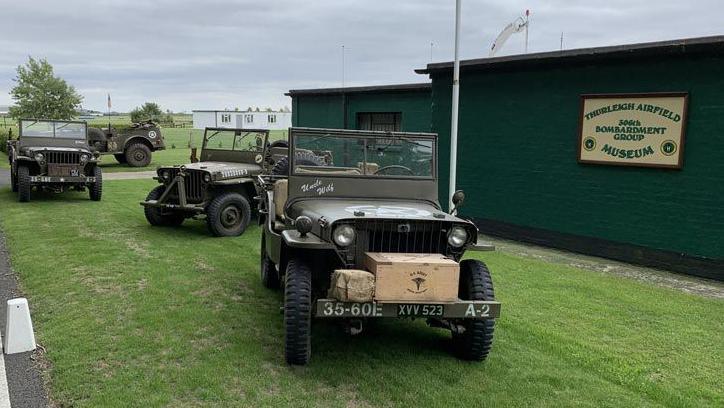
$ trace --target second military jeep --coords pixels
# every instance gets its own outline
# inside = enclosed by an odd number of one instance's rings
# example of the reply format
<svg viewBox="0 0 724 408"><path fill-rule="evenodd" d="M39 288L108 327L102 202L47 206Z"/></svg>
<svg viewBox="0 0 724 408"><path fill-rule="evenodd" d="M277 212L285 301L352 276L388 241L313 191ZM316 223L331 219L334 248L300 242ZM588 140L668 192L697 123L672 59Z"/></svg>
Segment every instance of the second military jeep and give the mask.
<svg viewBox="0 0 724 408"><path fill-rule="evenodd" d="M165 149L165 143L159 127L153 121L144 121L133 124L127 129L103 128L88 128L89 144L92 149L104 155L112 154L120 164L126 164L132 167L144 167L150 164L152 157L152 152Z"/></svg>
<svg viewBox="0 0 724 408"><path fill-rule="evenodd" d="M453 350L463 359L480 361L486 358L492 345L495 318L499 316L500 303L496 302L490 273L485 264L477 260L462 258L467 249L491 249L477 243L477 228L472 222L443 211L438 201L437 138L436 134L375 132L326 129L291 128L289 138L289 169L287 175L264 174L259 176L261 239L261 281L268 288L284 288L285 359L289 364L304 365L309 361L311 353L311 319L333 319L342 321L352 335L361 332L365 321L378 318L425 318L430 325L452 331ZM338 289L355 291L340 284L339 276L362 276L375 282L363 300L340 299ZM382 299L381 268L372 279L369 259L385 259L386 298ZM335 160L303 161L297 159L322 150ZM430 270L428 260L443 263L446 269ZM462 202L464 196L459 190L452 198L457 208ZM404 259L423 260L415 267ZM438 286L432 287L433 272Z"/></svg>
<svg viewBox="0 0 724 408"><path fill-rule="evenodd" d="M87 128L85 122L24 119L19 121L19 139L8 141L8 156L11 166L11 181L12 191L18 193L19 202L26 202L30 200L33 189L40 191L62 192L71 189L82 191L88 189L91 200L100 201L102 193L102 173L96 156L89 148L87 141Z"/></svg>
<svg viewBox="0 0 724 408"><path fill-rule="evenodd" d="M144 207L145 217L152 226L177 226L183 223L185 219L195 217L205 217L209 231L216 236L237 236L243 233L250 222L252 209L250 203L256 195L255 181L257 176L269 161L267 157L268 130L248 129L206 128L204 133L200 161L189 164L158 168L156 179L161 184L151 190L145 201L141 202Z"/></svg>

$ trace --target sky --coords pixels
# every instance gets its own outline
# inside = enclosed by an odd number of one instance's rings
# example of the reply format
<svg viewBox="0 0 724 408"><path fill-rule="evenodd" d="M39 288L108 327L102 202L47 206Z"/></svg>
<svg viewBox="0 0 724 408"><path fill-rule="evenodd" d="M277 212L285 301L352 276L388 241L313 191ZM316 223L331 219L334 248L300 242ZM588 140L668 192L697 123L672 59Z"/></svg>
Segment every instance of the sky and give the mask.
<svg viewBox="0 0 724 408"><path fill-rule="evenodd" d="M307 1L279 0L93 0L0 0L0 105L12 104L9 94L17 68L30 56L47 59L61 76L84 96L83 108L105 111L107 94L111 94L114 111L127 111L147 101L158 102L162 108L178 112L196 109L245 109L250 106L279 108L292 104L284 93L290 89L343 86L349 86L425 82L428 78L412 71L429 63L453 60L455 0L329 0ZM614 45L724 34L724 17L720 0L608 0L604 1L528 0L462 0L461 59L486 57L493 40L505 26L530 9L529 52L560 50L562 34L564 49ZM514 34L497 55L524 53L524 35Z"/></svg>

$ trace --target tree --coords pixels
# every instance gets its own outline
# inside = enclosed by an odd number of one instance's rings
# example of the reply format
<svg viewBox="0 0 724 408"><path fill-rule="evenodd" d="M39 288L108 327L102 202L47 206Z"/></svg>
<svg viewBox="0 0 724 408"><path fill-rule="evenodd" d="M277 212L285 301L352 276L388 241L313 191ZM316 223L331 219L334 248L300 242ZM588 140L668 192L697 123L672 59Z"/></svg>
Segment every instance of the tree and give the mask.
<svg viewBox="0 0 724 408"><path fill-rule="evenodd" d="M74 87L69 85L61 78L55 76L52 65L44 59L36 59L29 57L28 62L23 66L17 66L17 77L13 79L17 83L9 93L15 102L15 106L10 107L9 114L16 119L23 118L37 118L61 120L69 120L76 116L77 109L79 108L83 98L77 92Z"/></svg>
<svg viewBox="0 0 724 408"><path fill-rule="evenodd" d="M134 108L130 113L132 123L133 122L139 122L149 120L160 122L163 116L163 112L158 104L153 102L145 102L142 106Z"/></svg>

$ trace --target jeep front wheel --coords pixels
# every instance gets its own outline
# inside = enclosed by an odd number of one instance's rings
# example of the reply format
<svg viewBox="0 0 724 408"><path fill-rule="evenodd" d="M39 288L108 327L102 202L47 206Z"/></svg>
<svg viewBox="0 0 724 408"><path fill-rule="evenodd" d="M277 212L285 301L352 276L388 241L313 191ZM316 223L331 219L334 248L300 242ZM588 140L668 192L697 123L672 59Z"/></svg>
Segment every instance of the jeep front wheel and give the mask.
<svg viewBox="0 0 724 408"><path fill-rule="evenodd" d="M93 170L93 175L96 181L89 185L89 196L92 201L100 201L102 196L102 187L103 183L102 178L102 172L101 167L95 166Z"/></svg>
<svg viewBox="0 0 724 408"><path fill-rule="evenodd" d="M249 201L243 195L236 193L225 193L213 199L207 208L207 225L210 231L213 235L226 237L231 236L237 236L242 234L250 223L251 215L251 211Z"/></svg>
<svg viewBox="0 0 724 408"><path fill-rule="evenodd" d="M185 219L184 213L176 212L166 211L159 207L154 207L144 206L144 214L150 225L157 226L176 226L181 225ZM164 192L166 187L163 185L159 185L150 191L146 198L146 201L153 200L158 200Z"/></svg>
<svg viewBox="0 0 724 408"><path fill-rule="evenodd" d="M30 180L30 172L28 167L24 165L19 165L17 168L17 176L16 184L17 182L18 200L20 202L26 202L30 201L32 186Z"/></svg>
<svg viewBox="0 0 724 408"><path fill-rule="evenodd" d="M458 322L465 330L461 333L453 332L452 336L454 352L461 359L476 361L483 361L488 355L492 345L495 320L477 320L465 319ZM460 262L460 273L459 296L461 300L480 300L491 301L495 300L492 280L488 268L482 261L467 259Z"/></svg>
<svg viewBox="0 0 724 408"><path fill-rule="evenodd" d="M125 156L127 163L132 167L144 167L149 165L151 161L151 150L145 145L141 143L136 143L131 145L126 149Z"/></svg>
<svg viewBox="0 0 724 408"><path fill-rule="evenodd" d="M302 259L294 258L288 262L286 271L284 292L285 360L289 365L305 365L309 362L311 354L311 320L312 296L311 269Z"/></svg>

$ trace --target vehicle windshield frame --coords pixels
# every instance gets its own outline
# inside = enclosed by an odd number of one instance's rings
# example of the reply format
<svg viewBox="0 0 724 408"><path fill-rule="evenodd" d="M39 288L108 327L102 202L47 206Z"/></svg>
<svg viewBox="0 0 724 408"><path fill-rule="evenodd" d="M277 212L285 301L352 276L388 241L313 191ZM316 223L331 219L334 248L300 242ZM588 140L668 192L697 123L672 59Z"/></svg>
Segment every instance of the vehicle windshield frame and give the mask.
<svg viewBox="0 0 724 408"><path fill-rule="evenodd" d="M266 148L265 145L268 141L269 131L262 129L249 129L227 128L205 128L202 143L202 151L207 150L220 151L238 153L248 153L263 154ZM261 147L261 152L252 150L242 149L235 149L237 141L237 132L239 132L242 140L252 134L260 134L263 139ZM231 149L209 147L208 144L210 138L221 132L225 132L234 134L234 137ZM213 134L209 135L209 132L214 132Z"/></svg>
<svg viewBox="0 0 724 408"><path fill-rule="evenodd" d="M19 126L19 131L18 138L22 139L26 138L31 139L46 139L69 140L82 140L87 141L87 122L83 121L61 121L53 120L31 119L20 119L18 124ZM52 125L52 135L34 135L23 132L26 126L24 124L29 122L31 127L37 123L46 123ZM57 135L57 130L72 124L81 125L83 128L81 137L63 137Z"/></svg>
<svg viewBox="0 0 724 408"><path fill-rule="evenodd" d="M437 181L438 175L438 148L437 135L433 133L411 132L391 132L338 129L292 128L289 137L290 176L310 178L321 177L333 177L372 180L387 180L398 179L412 181ZM393 139L398 138L403 140L426 141L431 141L431 170L429 175L388 174L383 175L367 174L347 174L333 173L327 174L323 171L315 172L311 171L299 172L295 163L296 153L296 139L301 136L309 136L357 139ZM363 148L363 167L369 163L366 147L366 143Z"/></svg>

